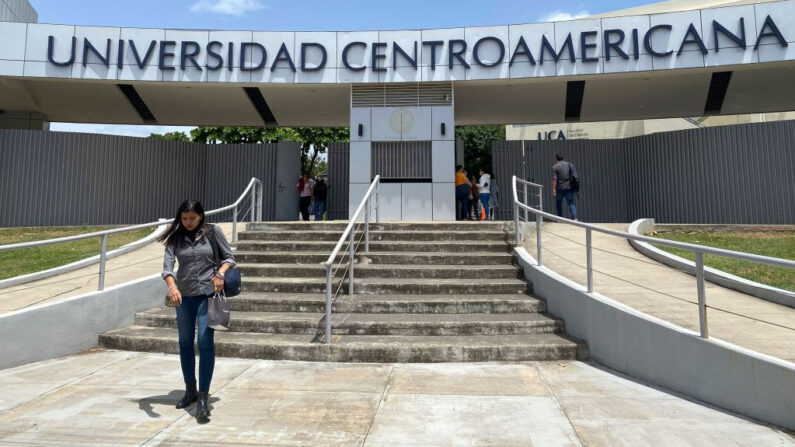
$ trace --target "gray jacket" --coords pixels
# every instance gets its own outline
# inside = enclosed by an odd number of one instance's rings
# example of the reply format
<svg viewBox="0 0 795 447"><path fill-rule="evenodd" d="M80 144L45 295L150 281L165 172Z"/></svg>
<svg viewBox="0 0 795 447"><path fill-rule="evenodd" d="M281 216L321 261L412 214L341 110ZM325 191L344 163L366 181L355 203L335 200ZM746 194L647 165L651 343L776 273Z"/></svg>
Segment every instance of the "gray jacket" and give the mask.
<svg viewBox="0 0 795 447"><path fill-rule="evenodd" d="M161 275L164 279L168 276L175 277L178 289L183 296L209 295L213 293L212 277L216 271L215 259L209 238L203 236L204 229L197 231L193 240L186 235L175 243L166 245L163 266L163 270ZM226 263L233 267L235 266L234 256L222 230L217 226L209 225L205 227L215 232L215 238L218 244L219 255L222 263ZM178 262L179 268L175 276L175 262Z"/></svg>

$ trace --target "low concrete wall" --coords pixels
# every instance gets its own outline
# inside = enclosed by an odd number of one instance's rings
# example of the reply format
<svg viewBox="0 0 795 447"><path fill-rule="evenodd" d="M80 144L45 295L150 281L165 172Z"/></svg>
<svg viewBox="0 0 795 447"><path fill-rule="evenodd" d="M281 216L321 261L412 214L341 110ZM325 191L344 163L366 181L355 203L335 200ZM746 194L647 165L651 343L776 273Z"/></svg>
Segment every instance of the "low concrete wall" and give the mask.
<svg viewBox="0 0 795 447"><path fill-rule="evenodd" d="M752 281L709 267L704 267L704 274L705 280L721 286L786 306L795 308L795 293ZM629 240L634 249L648 257L668 266L695 276L696 267L694 262L667 252L645 242ZM655 231L655 220L646 218L637 220L630 225L628 233L638 235L644 235Z"/></svg>
<svg viewBox="0 0 795 447"><path fill-rule="evenodd" d="M161 306L167 289L159 273L101 291L81 295L58 302L41 305L16 311L0 316L0 340L5 340L0 345L0 369L76 353L97 346L99 334L131 325L136 312Z"/></svg>
<svg viewBox="0 0 795 447"><path fill-rule="evenodd" d="M532 282L535 294L546 299L549 313L564 320L567 334L587 342L590 358L606 366L644 381L676 391L713 405L795 431L795 364L742 348L713 338L703 339L696 333L642 313L597 293L588 294L584 287L544 267L538 267L534 258L523 248L515 248L515 253L527 279Z"/></svg>

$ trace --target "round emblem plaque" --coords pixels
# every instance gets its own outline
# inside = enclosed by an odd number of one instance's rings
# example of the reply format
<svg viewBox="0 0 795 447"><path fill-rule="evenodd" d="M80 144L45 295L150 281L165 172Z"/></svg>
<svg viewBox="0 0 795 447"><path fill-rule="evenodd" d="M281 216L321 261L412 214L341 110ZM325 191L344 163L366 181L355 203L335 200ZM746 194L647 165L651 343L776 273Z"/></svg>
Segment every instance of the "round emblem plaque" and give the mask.
<svg viewBox="0 0 795 447"><path fill-rule="evenodd" d="M409 132L413 128L414 122L414 116L408 111L403 109L399 109L390 114L389 121L390 129L397 134L403 134Z"/></svg>

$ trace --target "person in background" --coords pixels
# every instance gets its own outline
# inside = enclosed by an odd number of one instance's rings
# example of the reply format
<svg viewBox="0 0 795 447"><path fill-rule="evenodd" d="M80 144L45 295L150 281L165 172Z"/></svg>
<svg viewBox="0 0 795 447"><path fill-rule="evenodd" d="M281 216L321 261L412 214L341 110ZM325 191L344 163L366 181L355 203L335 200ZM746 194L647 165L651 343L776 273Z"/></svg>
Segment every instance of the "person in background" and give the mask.
<svg viewBox="0 0 795 447"><path fill-rule="evenodd" d="M479 170L480 176L477 186L479 193L479 198L483 208L485 212L485 220L490 220L490 215L489 202L491 193L490 192L491 178L484 168Z"/></svg>
<svg viewBox="0 0 795 447"><path fill-rule="evenodd" d="M559 217L563 217L562 201L565 197L569 207L571 220L577 220L577 212L574 200L574 191L572 190L571 181L572 177L577 177L577 172L573 164L565 160L563 155L559 153L555 155L556 161L552 168L552 193L556 201L556 212Z"/></svg>
<svg viewBox="0 0 795 447"><path fill-rule="evenodd" d="M309 221L309 208L312 198L312 188L313 186L308 173L304 172L298 182L296 186L299 196L299 210L303 221Z"/></svg>
<svg viewBox="0 0 795 447"><path fill-rule="evenodd" d="M205 223L205 213L200 201L186 200L179 207L174 220L167 231L157 240L166 245L162 275L168 287L168 299L176 308L180 361L186 391L184 396L176 405L177 409L185 408L197 401L196 418L201 423L207 422L210 415L208 396L215 365L214 330L208 326L208 299L213 293L223 290L225 272L235 265L233 253L220 227ZM199 351L199 377L197 390L195 365L194 336L198 328L197 344ZM214 236L221 264L217 269L210 233ZM175 275L175 262L180 265Z"/></svg>
<svg viewBox="0 0 795 447"><path fill-rule="evenodd" d="M314 207L315 221L321 221L326 210L326 202L329 185L325 182L325 176L321 174L315 182L313 187Z"/></svg>
<svg viewBox="0 0 795 447"><path fill-rule="evenodd" d="M478 190L474 174L470 178L470 189L469 198L471 205L472 209L471 220L479 220L479 209Z"/></svg>
<svg viewBox="0 0 795 447"><path fill-rule="evenodd" d="M456 199L459 204L457 208L457 220L469 220L470 216L470 207L469 198L471 193L470 190L471 184L466 174L462 165L457 165L455 175L455 193Z"/></svg>

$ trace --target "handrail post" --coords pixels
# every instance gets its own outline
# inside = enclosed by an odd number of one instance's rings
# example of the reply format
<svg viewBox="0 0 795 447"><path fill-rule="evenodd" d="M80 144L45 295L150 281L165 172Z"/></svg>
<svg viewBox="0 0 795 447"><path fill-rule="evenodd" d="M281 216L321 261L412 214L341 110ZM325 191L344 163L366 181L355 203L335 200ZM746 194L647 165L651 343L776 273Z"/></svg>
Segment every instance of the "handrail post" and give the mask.
<svg viewBox="0 0 795 447"><path fill-rule="evenodd" d="M536 224L537 246L537 260L538 266L543 266L542 259L542 236L541 229L542 217L540 214L536 214Z"/></svg>
<svg viewBox="0 0 795 447"><path fill-rule="evenodd" d="M326 316L325 327L325 343L328 344L331 342L332 314L332 271L330 266L326 265L326 307L325 312Z"/></svg>
<svg viewBox="0 0 795 447"><path fill-rule="evenodd" d="M380 185L380 178L377 184L376 183L375 194L375 205L376 223L380 223L380 216L379 212L380 208L380 197L379 193Z"/></svg>
<svg viewBox="0 0 795 447"><path fill-rule="evenodd" d="M543 186L539 186L539 192L538 196L539 202L539 210L542 211L543 211Z"/></svg>
<svg viewBox="0 0 795 447"><path fill-rule="evenodd" d="M354 280L354 252L355 230L355 225L351 230L349 234L349 295L354 295L354 288L353 284Z"/></svg>
<svg viewBox="0 0 795 447"><path fill-rule="evenodd" d="M258 211L257 216L257 221L262 221L263 200L264 190L264 183L260 182L259 181L258 186L259 192L257 202L257 207Z"/></svg>
<svg viewBox="0 0 795 447"><path fill-rule="evenodd" d="M530 206L529 202L528 193L528 187L527 183L523 183L523 194L525 205L526 205ZM529 214L529 213L527 209L523 209L524 213L524 220L528 222Z"/></svg>
<svg viewBox="0 0 795 447"><path fill-rule="evenodd" d="M369 236L370 214L370 207L371 201L368 197L365 212L365 247L364 249L365 253L369 253Z"/></svg>
<svg viewBox="0 0 795 447"><path fill-rule="evenodd" d="M696 272L699 312L699 318L700 334L702 338L709 338L707 315L704 276L704 269L703 252L698 251L694 251L695 255Z"/></svg>
<svg viewBox="0 0 795 447"><path fill-rule="evenodd" d="M515 244L517 247L521 245L521 237L519 223L519 207L517 203L514 203L514 212L515 238Z"/></svg>
<svg viewBox="0 0 795 447"><path fill-rule="evenodd" d="M255 206L256 202L256 193L257 187L256 183L254 183L251 191L250 198L250 214L251 214L250 218L252 223L255 222L255 218L256 208Z"/></svg>
<svg viewBox="0 0 795 447"><path fill-rule="evenodd" d="M593 293L593 271L592 248L592 231L590 228L586 228L586 239L587 277L587 293Z"/></svg>
<svg viewBox="0 0 795 447"><path fill-rule="evenodd" d="M232 240L236 242L237 240L237 213L238 209L236 205L233 210L233 235Z"/></svg>
<svg viewBox="0 0 795 447"><path fill-rule="evenodd" d="M106 269L107 249L107 245L108 235L106 234L102 236L101 241L100 265L99 268L99 279L98 290L100 291L104 290L105 276Z"/></svg>

